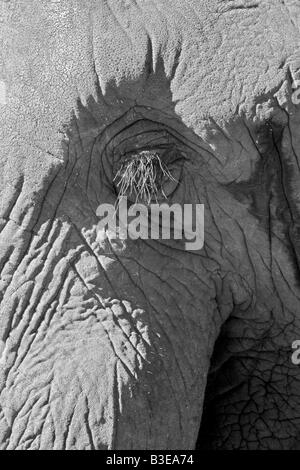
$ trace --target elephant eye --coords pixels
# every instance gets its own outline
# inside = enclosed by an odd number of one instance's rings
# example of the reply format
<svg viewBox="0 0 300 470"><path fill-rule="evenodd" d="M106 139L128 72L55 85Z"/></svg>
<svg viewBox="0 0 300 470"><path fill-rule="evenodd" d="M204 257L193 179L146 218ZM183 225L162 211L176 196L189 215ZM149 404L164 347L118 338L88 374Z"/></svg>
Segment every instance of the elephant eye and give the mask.
<svg viewBox="0 0 300 470"><path fill-rule="evenodd" d="M135 203L141 203L149 205L152 201L156 203L167 199L176 189L180 182L182 155L178 156L174 149L166 149L162 153L161 149L153 149L151 150L143 150L129 154L122 158L114 178L115 187L119 198L125 196L131 201Z"/></svg>

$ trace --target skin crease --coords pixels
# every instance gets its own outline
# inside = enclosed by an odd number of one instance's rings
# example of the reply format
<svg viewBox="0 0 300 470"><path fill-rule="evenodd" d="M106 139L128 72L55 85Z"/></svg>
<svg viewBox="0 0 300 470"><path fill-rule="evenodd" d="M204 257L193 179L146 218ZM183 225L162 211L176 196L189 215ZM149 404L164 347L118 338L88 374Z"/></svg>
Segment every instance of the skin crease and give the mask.
<svg viewBox="0 0 300 470"><path fill-rule="evenodd" d="M292 101L292 81L297 79L300 58L299 47L300 10L296 2L270 0L134 1L12 1L1 4L1 71L0 128L1 132L0 223L0 449L183 449L291 449L299 447L299 368L291 363L292 342L300 338L299 239L299 109ZM156 143L170 145L183 155L180 182L168 202L205 204L205 247L198 252L185 252L183 241L97 240L97 207L102 203L114 203L117 196L113 185L114 165L124 152Z"/></svg>

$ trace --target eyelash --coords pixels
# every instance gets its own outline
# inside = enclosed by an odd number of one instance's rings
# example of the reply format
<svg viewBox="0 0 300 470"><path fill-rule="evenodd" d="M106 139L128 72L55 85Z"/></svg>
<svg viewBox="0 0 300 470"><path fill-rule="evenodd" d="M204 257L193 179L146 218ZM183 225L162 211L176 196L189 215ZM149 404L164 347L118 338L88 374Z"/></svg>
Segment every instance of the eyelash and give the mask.
<svg viewBox="0 0 300 470"><path fill-rule="evenodd" d="M166 186L171 186L171 193L173 193L180 182L172 173L168 167L168 162L163 159L164 155L160 156L158 152L154 150L141 150L143 151L133 153L122 161L113 179L118 197L119 198L128 195L134 196L135 202L146 202L148 205L153 200L157 202L159 197L166 199L168 198ZM174 163L179 162L183 158L177 156L169 162L172 167L174 167Z"/></svg>

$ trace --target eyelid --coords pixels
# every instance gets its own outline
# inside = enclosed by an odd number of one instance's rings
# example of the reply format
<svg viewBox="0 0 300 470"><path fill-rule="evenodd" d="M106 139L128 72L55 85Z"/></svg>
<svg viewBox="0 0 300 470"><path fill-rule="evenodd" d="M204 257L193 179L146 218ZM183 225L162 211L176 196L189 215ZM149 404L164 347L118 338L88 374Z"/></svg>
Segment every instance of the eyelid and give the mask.
<svg viewBox="0 0 300 470"><path fill-rule="evenodd" d="M121 164L132 156L145 151L157 152L160 157L162 162L166 164L173 165L183 161L187 160L186 154L179 149L178 149L176 145L172 143L173 144L167 144L148 146L141 146L125 152L124 154L119 155L113 159L114 174L116 173Z"/></svg>

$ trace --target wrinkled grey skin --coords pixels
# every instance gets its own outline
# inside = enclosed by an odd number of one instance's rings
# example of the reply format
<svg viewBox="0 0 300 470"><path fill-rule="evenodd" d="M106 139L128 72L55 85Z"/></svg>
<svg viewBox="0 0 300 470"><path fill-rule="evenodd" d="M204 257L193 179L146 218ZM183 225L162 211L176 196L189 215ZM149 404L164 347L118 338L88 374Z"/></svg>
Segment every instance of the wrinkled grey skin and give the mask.
<svg viewBox="0 0 300 470"><path fill-rule="evenodd" d="M0 449L190 449L195 447L221 449L291 449L299 447L300 413L300 368L291 363L292 341L300 339L299 214L300 159L299 106L292 104L292 83L300 66L299 40L300 8L293 0L152 0L89 0L14 0L1 2L1 76L0 271L1 275L0 334ZM97 241L97 207L102 203L113 203L117 196L113 181L115 157L137 148L148 148L155 142L172 145L185 156L179 183L168 202L205 204L205 247L197 252L185 251L183 241Z"/></svg>

